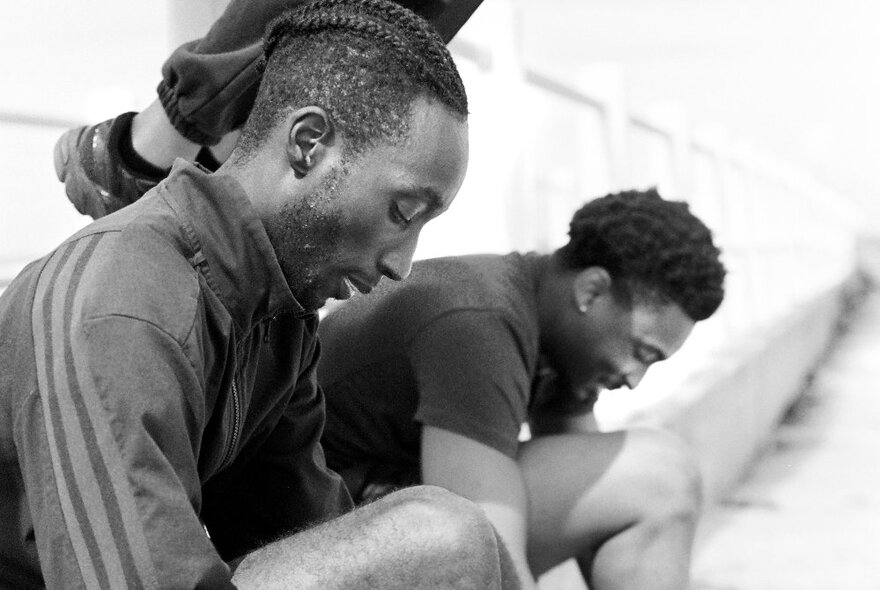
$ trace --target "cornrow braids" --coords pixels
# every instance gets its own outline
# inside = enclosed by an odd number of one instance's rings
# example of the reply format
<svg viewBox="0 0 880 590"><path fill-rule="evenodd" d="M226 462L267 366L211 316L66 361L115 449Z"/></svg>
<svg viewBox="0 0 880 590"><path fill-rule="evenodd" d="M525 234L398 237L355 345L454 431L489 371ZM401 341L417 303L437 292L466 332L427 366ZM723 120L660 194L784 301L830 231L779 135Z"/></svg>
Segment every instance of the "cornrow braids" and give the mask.
<svg viewBox="0 0 880 590"><path fill-rule="evenodd" d="M400 5L381 0L317 0L280 17L269 26L264 47L264 59L268 59L278 41L280 35L293 35L319 31L327 27L357 31L383 40L406 57L402 65L416 68L415 73L424 77L425 82L431 85L438 95L439 99L451 109L463 116L467 115L467 96L453 60L437 31L426 21Z"/></svg>
<svg viewBox="0 0 880 590"><path fill-rule="evenodd" d="M409 129L411 107L416 98L423 97L441 103L463 121L467 116L467 97L457 69L442 40L430 24L406 8L385 0L315 0L281 15L269 25L264 41L263 80L252 111L240 140L245 152L253 151L290 110L309 105L319 106L326 110L345 140L348 154L357 154L369 146L403 137Z"/></svg>
<svg viewBox="0 0 880 590"><path fill-rule="evenodd" d="M704 223L691 213L686 203L664 200L654 188L646 191L627 191L602 197L589 202L576 212L570 223L569 243L557 252L567 268L577 269L596 266L605 268L618 285L623 285L628 297L635 289L658 296L662 300L676 302L691 319L698 321L708 318L717 310L723 300L725 269L720 260L720 251L713 242L712 233Z"/></svg>

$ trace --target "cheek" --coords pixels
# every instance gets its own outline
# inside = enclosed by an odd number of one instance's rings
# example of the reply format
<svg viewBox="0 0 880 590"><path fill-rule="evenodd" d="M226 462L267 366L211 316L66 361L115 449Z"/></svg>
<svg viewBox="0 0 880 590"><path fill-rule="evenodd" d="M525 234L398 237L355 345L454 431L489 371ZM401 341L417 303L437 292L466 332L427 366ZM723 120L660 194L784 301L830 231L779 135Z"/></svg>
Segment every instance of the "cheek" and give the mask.
<svg viewBox="0 0 880 590"><path fill-rule="evenodd" d="M603 349L603 353L604 360L609 367L614 370L622 370L629 364L633 357L633 348L629 337L620 336L607 341Z"/></svg>
<svg viewBox="0 0 880 590"><path fill-rule="evenodd" d="M376 207L369 208L361 207L356 209L348 211L342 220L343 236L346 242L365 244L378 241L378 237L390 223L387 212ZM363 198L369 198L367 194Z"/></svg>
<svg viewBox="0 0 880 590"><path fill-rule="evenodd" d="M594 339L590 344L589 349L584 351L584 357L588 366L585 370L585 377L595 377L600 374L621 372L625 370L631 358L631 346L628 338L623 338L611 331L600 338Z"/></svg>
<svg viewBox="0 0 880 590"><path fill-rule="evenodd" d="M600 350L601 342L591 339L585 338L582 333L573 331L568 334L558 359L560 365L556 368L575 386L588 379L601 369Z"/></svg>
<svg viewBox="0 0 880 590"><path fill-rule="evenodd" d="M340 253L341 257L348 260L369 261L374 260L383 253L394 250L400 241L402 232L382 216L374 216L370 218L361 218L343 228L340 244Z"/></svg>

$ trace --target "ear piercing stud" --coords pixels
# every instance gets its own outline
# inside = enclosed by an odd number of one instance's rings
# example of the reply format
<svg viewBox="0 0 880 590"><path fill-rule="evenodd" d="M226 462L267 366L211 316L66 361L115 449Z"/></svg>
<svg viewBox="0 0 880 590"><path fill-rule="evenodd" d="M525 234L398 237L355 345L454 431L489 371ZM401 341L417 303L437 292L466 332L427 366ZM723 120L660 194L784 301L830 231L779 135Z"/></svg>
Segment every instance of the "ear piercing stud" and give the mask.
<svg viewBox="0 0 880 590"><path fill-rule="evenodd" d="M583 314L585 314L587 310L587 305L583 303L581 303L578 308L579 312Z"/></svg>

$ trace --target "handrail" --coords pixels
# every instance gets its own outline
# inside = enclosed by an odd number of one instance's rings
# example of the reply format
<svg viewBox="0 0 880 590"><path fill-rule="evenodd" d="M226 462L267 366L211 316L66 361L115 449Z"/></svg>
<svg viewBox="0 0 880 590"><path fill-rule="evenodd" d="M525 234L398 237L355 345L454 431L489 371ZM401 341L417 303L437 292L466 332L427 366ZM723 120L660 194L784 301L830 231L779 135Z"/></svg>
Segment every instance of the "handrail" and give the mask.
<svg viewBox="0 0 880 590"><path fill-rule="evenodd" d="M607 110L606 105L601 101L575 88L560 81L533 69L526 68L524 72L525 81L547 91L570 100L574 102L594 108L603 113Z"/></svg>
<svg viewBox="0 0 880 590"><path fill-rule="evenodd" d="M64 128L64 129L76 127L85 124L82 122L71 119L54 117L42 115L35 115L17 112L8 112L0 111L0 124L11 124L41 127Z"/></svg>

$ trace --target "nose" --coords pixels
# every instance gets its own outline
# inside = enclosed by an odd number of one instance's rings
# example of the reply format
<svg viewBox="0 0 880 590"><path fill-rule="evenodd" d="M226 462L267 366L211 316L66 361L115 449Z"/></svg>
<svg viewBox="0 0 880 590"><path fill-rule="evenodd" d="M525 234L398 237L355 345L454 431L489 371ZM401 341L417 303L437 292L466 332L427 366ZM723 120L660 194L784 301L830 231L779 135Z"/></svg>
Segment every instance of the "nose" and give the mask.
<svg viewBox="0 0 880 590"><path fill-rule="evenodd" d="M415 250L418 242L418 237L417 235L385 251L379 260L380 273L394 281L399 281L404 279L410 274Z"/></svg>
<svg viewBox="0 0 880 590"><path fill-rule="evenodd" d="M633 389L637 387L644 377L648 368L646 365L640 363L639 365L625 374L624 379L628 388Z"/></svg>

